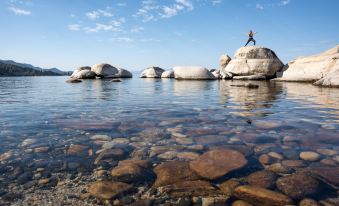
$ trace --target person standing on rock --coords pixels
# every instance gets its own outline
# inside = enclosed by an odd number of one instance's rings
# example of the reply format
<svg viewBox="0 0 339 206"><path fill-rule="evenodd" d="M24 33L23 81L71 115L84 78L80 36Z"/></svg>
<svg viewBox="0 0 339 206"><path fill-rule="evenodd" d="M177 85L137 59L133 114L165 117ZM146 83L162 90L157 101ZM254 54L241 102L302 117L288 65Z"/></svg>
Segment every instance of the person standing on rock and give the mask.
<svg viewBox="0 0 339 206"><path fill-rule="evenodd" d="M251 29L248 34L249 39L248 40L246 44L245 45L245 46L249 45L247 44L252 41L254 44L255 47L256 43L256 42L253 37L254 37L254 35L258 32L253 32Z"/></svg>

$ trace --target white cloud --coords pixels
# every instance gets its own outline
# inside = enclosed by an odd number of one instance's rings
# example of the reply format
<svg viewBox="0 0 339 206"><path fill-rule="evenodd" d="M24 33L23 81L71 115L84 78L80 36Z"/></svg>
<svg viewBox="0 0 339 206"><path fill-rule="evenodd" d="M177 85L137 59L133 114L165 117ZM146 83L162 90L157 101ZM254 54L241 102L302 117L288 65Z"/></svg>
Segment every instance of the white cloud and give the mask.
<svg viewBox="0 0 339 206"><path fill-rule="evenodd" d="M162 17L165 18L170 18L178 14L178 11L183 9L183 7L177 7L179 8L174 7L170 7L167 6L163 7L163 12Z"/></svg>
<svg viewBox="0 0 339 206"><path fill-rule="evenodd" d="M125 18L121 18L117 20L113 20L107 24L100 23L96 23L95 26L96 27L84 27L83 29L88 33L96 33L102 31L106 31L121 32L123 31L122 26L126 21L126 19Z"/></svg>
<svg viewBox="0 0 339 206"><path fill-rule="evenodd" d="M142 5L140 9L138 9L138 12L133 16L137 17L141 17L143 22L148 22L152 20L155 20L155 16L151 12L160 8L156 1L152 0L144 0L143 2L142 0Z"/></svg>
<svg viewBox="0 0 339 206"><path fill-rule="evenodd" d="M9 7L8 9L11 11L16 15L30 15L31 13L30 11L22 9L15 7Z"/></svg>
<svg viewBox="0 0 339 206"><path fill-rule="evenodd" d="M130 31L133 33L138 33L144 30L144 27L136 26L134 26Z"/></svg>
<svg viewBox="0 0 339 206"><path fill-rule="evenodd" d="M264 8L264 6L260 4L256 4L256 9L263 10Z"/></svg>
<svg viewBox="0 0 339 206"><path fill-rule="evenodd" d="M86 15L89 19L93 20L97 19L101 17L112 17L113 15L110 10L110 7L108 7L104 10L100 9L92 11L86 13Z"/></svg>
<svg viewBox="0 0 339 206"><path fill-rule="evenodd" d="M189 0L176 0L177 3L183 5L184 6L189 10L193 10L194 8L192 2Z"/></svg>
<svg viewBox="0 0 339 206"><path fill-rule="evenodd" d="M214 5L214 6L219 4L222 3L222 0L212 0L212 5Z"/></svg>
<svg viewBox="0 0 339 206"><path fill-rule="evenodd" d="M121 2L117 4L117 6L122 7L127 6L127 3L125 3Z"/></svg>
<svg viewBox="0 0 339 206"><path fill-rule="evenodd" d="M116 42L129 43L133 43L135 40L131 38L127 37L115 37L110 39L112 40L110 41Z"/></svg>
<svg viewBox="0 0 339 206"><path fill-rule="evenodd" d="M163 13L161 15L162 18L170 18L177 15L180 11L185 11L183 10L192 11L194 8L192 2L188 0L175 0L176 3L173 5L169 7L170 6L164 6L163 9Z"/></svg>
<svg viewBox="0 0 339 206"><path fill-rule="evenodd" d="M81 25L77 24L70 24L69 26L68 24L68 29L72 31L79 31L81 29Z"/></svg>
<svg viewBox="0 0 339 206"><path fill-rule="evenodd" d="M284 6L290 3L292 1L290 0L282 0L279 5Z"/></svg>

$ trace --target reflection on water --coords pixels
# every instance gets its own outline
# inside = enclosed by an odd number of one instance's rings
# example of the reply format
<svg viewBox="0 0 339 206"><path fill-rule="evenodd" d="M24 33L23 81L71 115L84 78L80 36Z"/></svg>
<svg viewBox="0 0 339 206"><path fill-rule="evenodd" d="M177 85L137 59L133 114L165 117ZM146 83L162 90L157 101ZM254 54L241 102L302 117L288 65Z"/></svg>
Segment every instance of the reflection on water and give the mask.
<svg viewBox="0 0 339 206"><path fill-rule="evenodd" d="M238 87L234 85L243 85L245 83L241 81L219 81L219 91L222 101L226 101L231 103L228 107L234 110L236 110L231 113L241 116L264 116L275 113L269 109L273 107L274 102L278 100L283 91L281 86L274 83L263 81L265 82L254 81L253 84L259 85L259 89L255 89L246 87Z"/></svg>

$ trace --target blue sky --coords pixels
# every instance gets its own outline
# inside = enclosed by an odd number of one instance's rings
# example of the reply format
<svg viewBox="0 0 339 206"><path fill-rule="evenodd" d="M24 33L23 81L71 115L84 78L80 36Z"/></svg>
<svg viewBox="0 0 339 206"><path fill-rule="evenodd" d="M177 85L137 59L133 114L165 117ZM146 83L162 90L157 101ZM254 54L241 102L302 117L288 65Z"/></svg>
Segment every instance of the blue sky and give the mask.
<svg viewBox="0 0 339 206"><path fill-rule="evenodd" d="M258 33L255 37L258 45L273 49L284 63L297 57L321 52L339 44L339 0L200 0L60 0L0 0L0 7L0 59L9 59L48 68L55 67L67 70L72 70L79 66L104 62L131 70L141 70L149 66L158 66L168 69L177 65L199 65L211 68L216 68L221 54L225 53L233 57L235 51L246 43L248 30L252 29Z"/></svg>

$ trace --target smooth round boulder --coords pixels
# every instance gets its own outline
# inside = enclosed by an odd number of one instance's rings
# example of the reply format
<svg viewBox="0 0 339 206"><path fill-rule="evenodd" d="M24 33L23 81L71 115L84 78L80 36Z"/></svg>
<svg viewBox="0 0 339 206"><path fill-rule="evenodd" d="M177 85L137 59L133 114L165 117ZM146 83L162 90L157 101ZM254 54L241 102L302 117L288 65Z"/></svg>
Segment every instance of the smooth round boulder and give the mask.
<svg viewBox="0 0 339 206"><path fill-rule="evenodd" d="M221 177L232 171L239 169L243 167L247 164L247 160L243 154L237 151L233 150L225 150L219 149L221 150L212 150L207 152L202 155L197 159L191 162L190 163L190 168L202 177L208 179L213 180Z"/></svg>
<svg viewBox="0 0 339 206"><path fill-rule="evenodd" d="M242 76L259 75L264 76L268 78L274 77L277 71L281 70L284 65L275 53L275 52L267 48L261 47L251 46L246 47L242 47L238 49L235 55L235 59L232 59L224 69L223 71L232 73L238 76Z"/></svg>
<svg viewBox="0 0 339 206"><path fill-rule="evenodd" d="M303 174L295 173L290 175L284 176L278 179L276 183L278 189L284 193L285 194L294 199L299 200L312 195L317 194L320 190L320 185L319 181L309 175Z"/></svg>
<svg viewBox="0 0 339 206"><path fill-rule="evenodd" d="M162 68L158 67L150 67L146 69L141 73L140 78L161 78L161 76L164 71Z"/></svg>
<svg viewBox="0 0 339 206"><path fill-rule="evenodd" d="M157 178L154 184L154 187L158 187L168 185L175 184L173 183L187 181L198 180L199 178L189 167L188 163L184 161L168 161L170 162L165 162L157 166L154 170L156 174Z"/></svg>
<svg viewBox="0 0 339 206"><path fill-rule="evenodd" d="M310 151L304 151L306 152L301 152L299 156L300 156L301 159L308 161L316 161L320 159L320 155L318 153Z"/></svg>
<svg viewBox="0 0 339 206"><path fill-rule="evenodd" d="M165 71L161 74L161 78L174 78L174 71Z"/></svg>
<svg viewBox="0 0 339 206"><path fill-rule="evenodd" d="M173 68L174 71L175 79L180 80L211 80L216 79L214 75L207 69L203 67L197 66L178 66Z"/></svg>
<svg viewBox="0 0 339 206"><path fill-rule="evenodd" d="M122 193L126 192L132 188L132 186L128 184L120 182L104 181L97 181L89 186L89 190L88 190L91 195L100 199L108 200L113 198L117 196L122 194Z"/></svg>
<svg viewBox="0 0 339 206"><path fill-rule="evenodd" d="M109 64L105 63L99 63L101 64L96 64L92 66L91 71L95 73L98 77L103 78L112 78L117 77L119 71L118 70L118 69Z"/></svg>
<svg viewBox="0 0 339 206"><path fill-rule="evenodd" d="M118 78L132 78L133 76L131 72L127 70L122 68L118 68L118 72L116 76Z"/></svg>
<svg viewBox="0 0 339 206"><path fill-rule="evenodd" d="M91 71L91 67L87 66L82 66L84 67L80 67L75 70L70 77L70 79L92 79L96 78L96 74L95 73Z"/></svg>

